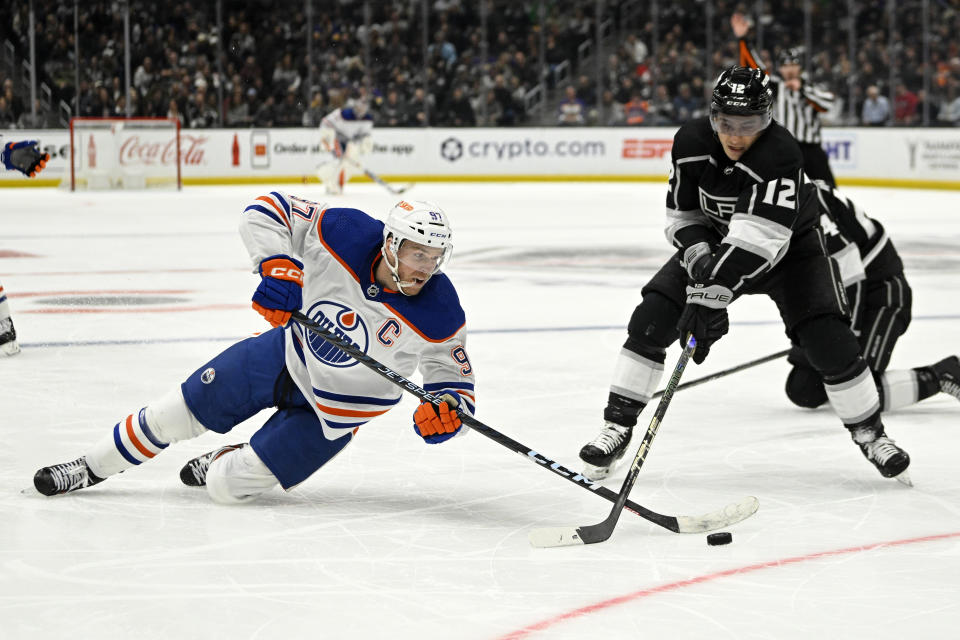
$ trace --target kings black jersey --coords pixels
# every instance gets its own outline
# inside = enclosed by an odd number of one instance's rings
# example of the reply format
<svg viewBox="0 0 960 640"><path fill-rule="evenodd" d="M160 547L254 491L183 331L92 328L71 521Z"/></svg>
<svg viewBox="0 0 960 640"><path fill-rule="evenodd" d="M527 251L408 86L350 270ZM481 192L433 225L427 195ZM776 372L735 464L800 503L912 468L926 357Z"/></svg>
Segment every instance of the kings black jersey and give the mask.
<svg viewBox="0 0 960 640"><path fill-rule="evenodd" d="M774 121L736 162L728 158L711 127L708 117L686 122L675 135L666 206L667 221L666 234L669 241L682 250L702 241L708 242L718 259L710 276L735 292L772 269L789 251L791 238L817 226L820 214L814 185L806 179L802 169L802 155L795 137Z"/></svg>
<svg viewBox="0 0 960 640"><path fill-rule="evenodd" d="M816 182L817 189L816 193L822 210L821 224L829 253L838 262L844 286L848 287L862 280L881 281L904 272L902 260L881 223L867 216L863 210L837 190L821 182Z"/></svg>

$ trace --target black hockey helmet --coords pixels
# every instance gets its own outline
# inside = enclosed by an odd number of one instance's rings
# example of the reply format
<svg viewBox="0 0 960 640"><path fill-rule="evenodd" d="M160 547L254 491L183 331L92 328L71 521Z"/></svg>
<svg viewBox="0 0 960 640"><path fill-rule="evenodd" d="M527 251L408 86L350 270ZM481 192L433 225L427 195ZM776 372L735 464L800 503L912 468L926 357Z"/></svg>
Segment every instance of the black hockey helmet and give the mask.
<svg viewBox="0 0 960 640"><path fill-rule="evenodd" d="M793 64L803 66L805 52L804 48L799 46L785 49L780 52L778 58L778 66L790 65Z"/></svg>
<svg viewBox="0 0 960 640"><path fill-rule="evenodd" d="M769 78L761 69L734 66L724 70L715 83L712 95L710 114L710 121L715 131L740 135L752 135L760 132L768 126L772 118L773 97L769 84ZM721 115L734 116L746 116L746 118L722 118Z"/></svg>

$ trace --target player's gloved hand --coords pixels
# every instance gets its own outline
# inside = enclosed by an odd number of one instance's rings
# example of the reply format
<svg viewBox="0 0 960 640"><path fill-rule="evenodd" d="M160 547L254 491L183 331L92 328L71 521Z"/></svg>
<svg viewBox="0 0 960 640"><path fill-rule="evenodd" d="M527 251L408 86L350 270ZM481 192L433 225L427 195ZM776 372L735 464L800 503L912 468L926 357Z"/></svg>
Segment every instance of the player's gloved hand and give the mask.
<svg viewBox="0 0 960 640"><path fill-rule="evenodd" d="M265 258L260 264L259 272L262 279L252 298L252 306L259 313L274 327L285 326L290 319L291 312L300 309L302 305L303 263L286 255L280 254Z"/></svg>
<svg viewBox="0 0 960 640"><path fill-rule="evenodd" d="M46 165L50 158L49 154L40 152L36 140L27 140L29 141L11 142L5 145L0 153L0 159L7 170L17 170L29 177L35 177Z"/></svg>
<svg viewBox="0 0 960 640"><path fill-rule="evenodd" d="M729 321L726 308L733 299L733 293L725 286L708 281L706 282L691 282L686 289L686 304L678 322L681 346L685 346L688 334L692 333L698 343L693 355L694 363L701 364L707 356L712 345L729 331Z"/></svg>
<svg viewBox="0 0 960 640"><path fill-rule="evenodd" d="M428 402L422 402L413 414L414 424L414 430L429 444L435 444L443 442L451 438L458 433L463 424L456 411L461 401L459 394L448 392L439 397L445 401L438 406Z"/></svg>
<svg viewBox="0 0 960 640"><path fill-rule="evenodd" d="M701 241L685 249L683 256L683 263L690 279L694 281L699 281L705 279L709 259L712 255L712 248L708 242Z"/></svg>

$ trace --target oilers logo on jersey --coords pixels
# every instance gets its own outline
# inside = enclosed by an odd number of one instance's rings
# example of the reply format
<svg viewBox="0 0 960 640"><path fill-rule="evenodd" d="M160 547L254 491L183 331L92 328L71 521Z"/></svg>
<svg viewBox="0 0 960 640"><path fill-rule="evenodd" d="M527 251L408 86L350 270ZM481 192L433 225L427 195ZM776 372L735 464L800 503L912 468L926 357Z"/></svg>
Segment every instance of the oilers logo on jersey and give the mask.
<svg viewBox="0 0 960 640"><path fill-rule="evenodd" d="M369 333L365 322L357 311L340 303L324 300L312 305L307 315L325 329L352 343L355 348L366 353L369 343ZM311 351L316 358L327 365L340 368L350 367L358 364L356 360L313 333L307 335L308 344Z"/></svg>

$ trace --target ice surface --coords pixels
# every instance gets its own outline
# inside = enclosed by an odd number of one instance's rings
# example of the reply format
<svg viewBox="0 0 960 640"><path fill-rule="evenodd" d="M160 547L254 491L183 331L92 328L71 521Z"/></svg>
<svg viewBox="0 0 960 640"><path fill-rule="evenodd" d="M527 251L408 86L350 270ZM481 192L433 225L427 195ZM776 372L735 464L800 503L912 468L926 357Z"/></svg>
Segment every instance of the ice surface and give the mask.
<svg viewBox="0 0 960 640"><path fill-rule="evenodd" d="M266 416L255 417L225 437L213 433L171 447L156 459L89 490L53 499L23 492L38 467L75 458L123 417L164 393L233 341L266 326L248 304L256 282L235 227L245 203L266 188L252 187L188 187L181 193L66 193L56 190L4 190L0 220L0 281L7 290L24 353L0 362L0 638L472 638L918 638L955 636L960 618L960 484L957 480L960 404L943 394L887 417L887 432L912 455L913 490L878 476L828 410L799 411L782 394L786 362L769 363L677 394L630 498L661 513L698 515L750 494L761 500L759 513L732 528L733 544L708 548L704 535L676 535L625 512L611 540L595 546L539 550L528 545L527 534L534 527L597 523L611 505L476 433L438 446L425 446L409 426L414 398L362 429L352 446L302 485L239 508L214 505L203 491L181 486L176 473L187 459L222 444L245 441ZM469 349L478 377L478 418L570 468L578 468L577 450L598 429L614 361L641 285L670 253L662 234L662 184L417 184L408 197L436 200L452 215L456 250L450 267L471 327ZM914 293L914 322L894 354L891 369L932 363L960 349L960 193L848 188L846 192L884 223L903 254ZM731 307L732 329L703 364L687 370L692 379L787 347L774 307L765 299L746 298ZM383 215L396 199L376 185L352 185L336 203ZM316 186L284 188L310 199L324 199ZM616 492L624 471L605 482Z"/></svg>

